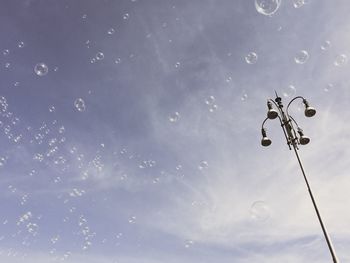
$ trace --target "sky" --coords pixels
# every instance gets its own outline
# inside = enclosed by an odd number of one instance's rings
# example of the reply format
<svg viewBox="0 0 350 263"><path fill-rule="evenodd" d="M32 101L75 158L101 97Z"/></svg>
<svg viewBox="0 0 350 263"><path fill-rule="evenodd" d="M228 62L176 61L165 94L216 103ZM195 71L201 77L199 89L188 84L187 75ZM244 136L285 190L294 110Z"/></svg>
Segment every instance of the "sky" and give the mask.
<svg viewBox="0 0 350 263"><path fill-rule="evenodd" d="M285 105L296 96L304 96L318 112L313 118L305 118L301 99L292 103L288 111L312 140L308 145L300 146L299 152L323 219L340 262L350 262L350 214L348 207L350 152L349 131L350 68L349 3L344 0L331 1L321 0L190 0L10 0L0 4L0 261L11 263L83 262L116 263L204 263L219 262L252 263L297 262L320 263L332 261L294 153L289 150L277 120L268 120L265 126L272 143L269 147L261 147L261 124L266 117L268 98L274 99L276 90Z"/></svg>

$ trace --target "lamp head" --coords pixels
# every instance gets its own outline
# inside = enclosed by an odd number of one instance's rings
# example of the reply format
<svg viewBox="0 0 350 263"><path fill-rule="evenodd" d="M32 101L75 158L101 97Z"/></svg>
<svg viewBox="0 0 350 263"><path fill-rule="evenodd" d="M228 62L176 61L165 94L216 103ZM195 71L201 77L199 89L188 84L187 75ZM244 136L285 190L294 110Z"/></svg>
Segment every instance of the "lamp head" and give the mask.
<svg viewBox="0 0 350 263"><path fill-rule="evenodd" d="M316 113L316 109L310 106L309 105L308 101L304 99L303 101L305 106L305 116L308 117L313 117Z"/></svg>
<svg viewBox="0 0 350 263"><path fill-rule="evenodd" d="M269 100L267 103L268 109L267 116L269 119L273 119L277 118L278 114L278 113L274 108L273 110L272 104Z"/></svg>
<svg viewBox="0 0 350 263"><path fill-rule="evenodd" d="M265 147L271 145L272 141L268 138L266 134L266 131L263 127L261 131L262 133L262 135L263 137L261 141L261 145Z"/></svg>
<svg viewBox="0 0 350 263"><path fill-rule="evenodd" d="M261 141L261 145L265 147L269 146L270 144L271 146L272 141L267 137L263 137Z"/></svg>
<svg viewBox="0 0 350 263"><path fill-rule="evenodd" d="M298 131L299 136L300 134L299 141L301 145L305 145L309 143L310 142L310 138L304 135L302 130L299 128Z"/></svg>

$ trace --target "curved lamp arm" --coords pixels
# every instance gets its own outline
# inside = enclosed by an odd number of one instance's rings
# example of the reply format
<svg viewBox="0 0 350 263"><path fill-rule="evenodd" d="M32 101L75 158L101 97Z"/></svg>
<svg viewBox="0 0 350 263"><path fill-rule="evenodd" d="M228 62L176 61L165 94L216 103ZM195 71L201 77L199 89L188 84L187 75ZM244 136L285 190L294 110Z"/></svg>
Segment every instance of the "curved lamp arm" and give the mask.
<svg viewBox="0 0 350 263"><path fill-rule="evenodd" d="M305 98L301 96L298 96L294 98L288 103L286 110L286 112L287 116L291 118L291 116L290 116L288 111L291 104L291 103L297 99L302 99L304 103L305 99Z"/></svg>

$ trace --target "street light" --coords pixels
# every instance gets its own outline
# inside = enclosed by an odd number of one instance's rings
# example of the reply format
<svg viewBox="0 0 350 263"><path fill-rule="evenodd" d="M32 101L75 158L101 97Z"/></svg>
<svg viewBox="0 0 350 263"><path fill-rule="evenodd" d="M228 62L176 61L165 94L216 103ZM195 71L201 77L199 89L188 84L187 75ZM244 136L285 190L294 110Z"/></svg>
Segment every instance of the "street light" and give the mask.
<svg viewBox="0 0 350 263"><path fill-rule="evenodd" d="M306 99L301 96L297 96L290 101L287 106L286 111L283 110L282 98L278 96L276 91L276 96L275 100L268 99L267 104L268 110L267 114L267 118L263 121L261 129L262 137L263 137L261 142L262 146L268 146L273 142L267 137L266 130L264 127L265 122L270 119L274 119L278 117L290 151L293 147L295 153L304 178L305 182L320 224L325 238L334 263L339 263L336 254L329 236L325 227L318 209L312 192L303 167L297 150L299 150L298 145L305 145L310 142L310 138L304 135L303 130L299 126L292 116L289 115L288 110L292 102L298 99L301 99L305 107L304 113L306 117L313 117L316 113L315 108L311 107ZM273 104L276 108L274 110ZM295 124L296 130L294 127Z"/></svg>

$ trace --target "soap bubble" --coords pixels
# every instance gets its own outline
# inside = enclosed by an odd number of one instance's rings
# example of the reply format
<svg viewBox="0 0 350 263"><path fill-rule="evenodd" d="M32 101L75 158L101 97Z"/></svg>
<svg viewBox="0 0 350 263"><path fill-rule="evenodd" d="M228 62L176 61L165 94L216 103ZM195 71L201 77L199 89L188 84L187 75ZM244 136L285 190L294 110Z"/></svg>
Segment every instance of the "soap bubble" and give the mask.
<svg viewBox="0 0 350 263"><path fill-rule="evenodd" d="M95 57L97 60L101 60L104 59L104 54L102 52L98 52Z"/></svg>
<svg viewBox="0 0 350 263"><path fill-rule="evenodd" d="M207 169L209 167L208 162L203 160L203 161L200 162L198 166L198 169L201 170Z"/></svg>
<svg viewBox="0 0 350 263"><path fill-rule="evenodd" d="M84 100L81 98L79 98L75 100L74 103L75 108L80 112L86 111L85 110L86 108Z"/></svg>
<svg viewBox="0 0 350 263"><path fill-rule="evenodd" d="M262 14L268 16L272 15L277 11L281 4L281 0L255 0L255 6L257 11Z"/></svg>
<svg viewBox="0 0 350 263"><path fill-rule="evenodd" d="M251 217L253 220L262 222L268 220L270 216L270 210L266 203L263 201L257 201L253 203L250 209L250 213Z"/></svg>
<svg viewBox="0 0 350 263"><path fill-rule="evenodd" d="M185 248L190 248L194 243L194 241L192 240L186 240L185 243Z"/></svg>
<svg viewBox="0 0 350 263"><path fill-rule="evenodd" d="M340 54L336 56L334 63L335 66L339 67L343 66L347 64L348 60L347 56L344 54Z"/></svg>
<svg viewBox="0 0 350 263"><path fill-rule="evenodd" d="M169 119L169 121L173 123L178 121L180 117L180 114L177 112L173 112L175 113L170 114Z"/></svg>
<svg viewBox="0 0 350 263"><path fill-rule="evenodd" d="M296 89L294 85L288 85L288 87L284 89L282 93L285 98L286 96L286 98L294 96L296 93Z"/></svg>
<svg viewBox="0 0 350 263"><path fill-rule="evenodd" d="M294 0L293 3L294 8L299 8L305 5L306 4L305 0Z"/></svg>
<svg viewBox="0 0 350 263"><path fill-rule="evenodd" d="M213 96L209 96L205 101L205 102L207 105L211 105L214 104L215 100L215 97Z"/></svg>
<svg viewBox="0 0 350 263"><path fill-rule="evenodd" d="M333 84L329 83L329 85L328 83L324 89L325 92L328 92L333 90L334 86Z"/></svg>
<svg viewBox="0 0 350 263"><path fill-rule="evenodd" d="M321 49L321 50L325 51L329 49L331 45L331 42L328 40L327 40L323 42L320 47Z"/></svg>
<svg viewBox="0 0 350 263"><path fill-rule="evenodd" d="M107 31L108 35L113 35L115 33L115 29L113 28L111 28Z"/></svg>
<svg viewBox="0 0 350 263"><path fill-rule="evenodd" d="M252 52L248 53L245 57L245 61L249 64L255 64L257 61L258 57L256 53Z"/></svg>
<svg viewBox="0 0 350 263"><path fill-rule="evenodd" d="M49 108L49 112L52 112L50 113L55 112L55 110L56 110L54 106L50 106Z"/></svg>
<svg viewBox="0 0 350 263"><path fill-rule="evenodd" d="M26 45L25 44L23 41L19 41L21 42L18 42L17 46L19 47L17 48L22 48Z"/></svg>
<svg viewBox="0 0 350 263"><path fill-rule="evenodd" d="M297 64L302 64L306 63L309 57L309 56L308 52L304 50L300 50L295 56L294 59Z"/></svg>
<svg viewBox="0 0 350 263"><path fill-rule="evenodd" d="M46 64L44 63L39 63L37 64L36 64L34 68L34 72L39 76L43 76L47 74L48 72L48 68Z"/></svg>

